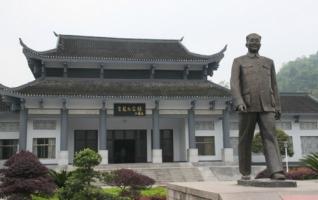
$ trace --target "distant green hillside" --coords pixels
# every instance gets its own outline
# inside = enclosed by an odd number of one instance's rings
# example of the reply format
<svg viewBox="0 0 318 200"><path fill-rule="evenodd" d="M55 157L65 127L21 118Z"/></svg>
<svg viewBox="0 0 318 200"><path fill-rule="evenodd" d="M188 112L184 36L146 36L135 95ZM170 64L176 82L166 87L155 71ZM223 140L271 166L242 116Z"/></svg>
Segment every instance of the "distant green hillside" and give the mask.
<svg viewBox="0 0 318 200"><path fill-rule="evenodd" d="M318 97L318 53L311 55L308 57L297 58L295 61L291 61L286 64L285 63L279 72L278 71L277 78L278 86L280 92L307 92L311 93L317 97Z"/></svg>

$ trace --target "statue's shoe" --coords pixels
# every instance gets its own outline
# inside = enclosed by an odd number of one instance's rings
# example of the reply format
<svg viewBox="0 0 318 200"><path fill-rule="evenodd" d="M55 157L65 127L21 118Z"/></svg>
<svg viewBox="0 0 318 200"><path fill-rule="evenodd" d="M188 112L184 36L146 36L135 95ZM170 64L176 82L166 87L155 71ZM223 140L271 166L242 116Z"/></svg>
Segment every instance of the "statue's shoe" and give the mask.
<svg viewBox="0 0 318 200"><path fill-rule="evenodd" d="M271 179L276 180L285 180L286 178L286 176L284 174L280 172L275 172L277 173L273 173L271 176Z"/></svg>

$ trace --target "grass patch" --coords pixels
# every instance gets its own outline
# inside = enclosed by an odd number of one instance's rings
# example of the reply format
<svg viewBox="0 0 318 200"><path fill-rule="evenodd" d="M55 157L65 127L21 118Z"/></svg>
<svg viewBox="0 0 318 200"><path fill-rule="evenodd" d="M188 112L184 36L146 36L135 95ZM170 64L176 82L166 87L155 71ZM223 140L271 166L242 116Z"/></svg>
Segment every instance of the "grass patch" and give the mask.
<svg viewBox="0 0 318 200"><path fill-rule="evenodd" d="M165 197L167 193L167 189L165 187L159 186L158 187L154 187L145 189L141 191L141 196L146 197ZM108 188L105 188L102 190L106 193L111 195L115 197L118 197L120 193L120 188L116 187L112 187ZM33 196L32 200L59 200L57 196L57 195L52 196L54 197L48 198L39 197L37 196Z"/></svg>
<svg viewBox="0 0 318 200"><path fill-rule="evenodd" d="M122 190L118 187L111 187L109 188L104 188L103 191L107 194L109 194L116 197L119 196L119 195L121 191Z"/></svg>
<svg viewBox="0 0 318 200"><path fill-rule="evenodd" d="M159 186L157 187L153 187L145 189L141 191L141 196L146 197L165 197L167 193L167 189L165 187ZM105 193L109 194L115 197L119 196L121 189L117 187L111 187L109 188L105 188L103 189Z"/></svg>
<svg viewBox="0 0 318 200"><path fill-rule="evenodd" d="M46 198L37 196L32 196L32 200L59 200L56 193L55 195L54 195L54 196L50 198Z"/></svg>
<svg viewBox="0 0 318 200"><path fill-rule="evenodd" d="M155 187L142 190L141 195L147 197L165 197L167 193L167 189L165 187L159 186L157 187Z"/></svg>

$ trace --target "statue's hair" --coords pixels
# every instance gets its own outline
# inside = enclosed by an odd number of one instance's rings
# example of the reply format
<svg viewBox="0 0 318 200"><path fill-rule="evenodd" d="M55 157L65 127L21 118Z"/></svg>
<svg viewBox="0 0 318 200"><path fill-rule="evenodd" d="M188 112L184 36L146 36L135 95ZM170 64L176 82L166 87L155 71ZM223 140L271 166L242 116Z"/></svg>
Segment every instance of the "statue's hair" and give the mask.
<svg viewBox="0 0 318 200"><path fill-rule="evenodd" d="M251 38L259 38L257 39L261 40L261 36L259 34L255 33L250 33L252 34L248 34L246 37L246 41L247 41Z"/></svg>

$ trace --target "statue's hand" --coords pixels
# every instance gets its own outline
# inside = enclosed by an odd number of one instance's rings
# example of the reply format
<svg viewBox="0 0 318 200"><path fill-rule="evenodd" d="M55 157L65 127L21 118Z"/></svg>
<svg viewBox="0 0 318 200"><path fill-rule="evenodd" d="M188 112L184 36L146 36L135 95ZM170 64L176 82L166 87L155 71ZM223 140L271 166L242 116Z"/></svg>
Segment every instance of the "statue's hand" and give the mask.
<svg viewBox="0 0 318 200"><path fill-rule="evenodd" d="M238 105L237 110L237 111L246 112L246 106L241 104L242 105Z"/></svg>
<svg viewBox="0 0 318 200"><path fill-rule="evenodd" d="M275 112L275 119L278 120L281 118L281 111L277 110Z"/></svg>

